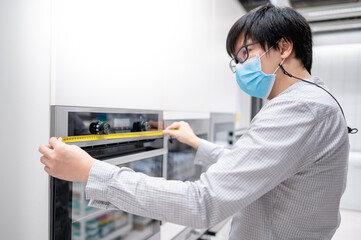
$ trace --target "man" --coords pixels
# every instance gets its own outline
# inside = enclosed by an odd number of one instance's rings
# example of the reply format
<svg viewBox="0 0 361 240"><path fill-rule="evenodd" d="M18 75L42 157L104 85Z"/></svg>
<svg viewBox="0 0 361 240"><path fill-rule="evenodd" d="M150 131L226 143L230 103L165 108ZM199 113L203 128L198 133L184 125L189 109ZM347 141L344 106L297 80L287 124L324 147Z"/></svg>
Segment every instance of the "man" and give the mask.
<svg viewBox="0 0 361 240"><path fill-rule="evenodd" d="M244 239L248 240L263 239L331 239L340 223L339 210L339 202L345 186L349 146L346 122L336 101L324 90L314 85L325 86L319 78L311 76L312 54L312 41L310 28L304 18L291 8L278 8L271 5L266 5L252 11L238 20L230 30L227 40L227 51L233 58L230 64L231 70L236 73L236 81L244 91L252 96L270 99L252 121L248 130L238 141L232 149L228 150L196 137L187 123L176 121L163 132L197 149L196 162L211 165L198 181L192 182L170 181L160 178L150 177L127 168L119 168L94 159L78 147L67 145L54 138L50 138L49 145L40 146L39 150L43 155L40 160L45 166L45 171L55 177L71 181L86 181L86 196L91 206L109 209L119 209L135 214L198 228L208 228L231 216L233 220L229 239Z"/></svg>

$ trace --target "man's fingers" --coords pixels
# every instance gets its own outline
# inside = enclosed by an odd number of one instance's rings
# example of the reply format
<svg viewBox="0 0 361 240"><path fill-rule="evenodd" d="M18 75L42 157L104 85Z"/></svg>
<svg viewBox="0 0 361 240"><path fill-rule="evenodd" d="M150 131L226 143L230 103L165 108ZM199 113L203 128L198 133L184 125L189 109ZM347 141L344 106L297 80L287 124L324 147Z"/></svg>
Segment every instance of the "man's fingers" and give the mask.
<svg viewBox="0 0 361 240"><path fill-rule="evenodd" d="M49 166L51 163L49 159L47 157L43 156L40 158L40 162L46 166Z"/></svg>
<svg viewBox="0 0 361 240"><path fill-rule="evenodd" d="M38 150L39 150L40 153L47 157L48 157L52 154L53 150L54 149L49 148L52 146L49 147L49 145L41 145Z"/></svg>
<svg viewBox="0 0 361 240"><path fill-rule="evenodd" d="M44 168L44 172L45 170L50 176L51 174L51 169L47 166L45 166Z"/></svg>
<svg viewBox="0 0 361 240"><path fill-rule="evenodd" d="M178 135L178 131L172 130L163 130L163 133L170 136L175 137L179 136Z"/></svg>
<svg viewBox="0 0 361 240"><path fill-rule="evenodd" d="M63 145L62 139L60 138L58 139L54 137L53 137L49 139L49 144L54 148L55 148L61 145L62 143Z"/></svg>
<svg viewBox="0 0 361 240"><path fill-rule="evenodd" d="M180 127L181 122L174 122L164 130L177 129Z"/></svg>
<svg viewBox="0 0 361 240"><path fill-rule="evenodd" d="M47 144L43 144L50 149L54 150L52 149L54 149L51 145Z"/></svg>

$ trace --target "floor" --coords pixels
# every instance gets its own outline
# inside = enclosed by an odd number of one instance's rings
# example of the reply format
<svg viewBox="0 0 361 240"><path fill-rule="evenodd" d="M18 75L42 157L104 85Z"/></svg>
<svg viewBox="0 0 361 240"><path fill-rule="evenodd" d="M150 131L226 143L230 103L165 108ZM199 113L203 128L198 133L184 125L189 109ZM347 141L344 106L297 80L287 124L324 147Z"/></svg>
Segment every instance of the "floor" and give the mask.
<svg viewBox="0 0 361 240"><path fill-rule="evenodd" d="M341 224L337 231L332 239L333 240L360 240L361 238L361 211L354 211L343 209L341 211Z"/></svg>

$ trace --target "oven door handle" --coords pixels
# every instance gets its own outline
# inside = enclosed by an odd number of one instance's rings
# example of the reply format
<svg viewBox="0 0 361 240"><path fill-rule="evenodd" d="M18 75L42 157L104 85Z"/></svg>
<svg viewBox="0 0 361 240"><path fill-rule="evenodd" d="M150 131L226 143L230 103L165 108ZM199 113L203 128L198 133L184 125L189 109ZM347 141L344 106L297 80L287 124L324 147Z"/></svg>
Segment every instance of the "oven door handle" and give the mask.
<svg viewBox="0 0 361 240"><path fill-rule="evenodd" d="M153 157L162 155L167 154L168 150L166 148L162 148L162 149L153 150L139 153L127 155L125 156L117 157L105 160L102 161L115 165L117 165L135 161Z"/></svg>

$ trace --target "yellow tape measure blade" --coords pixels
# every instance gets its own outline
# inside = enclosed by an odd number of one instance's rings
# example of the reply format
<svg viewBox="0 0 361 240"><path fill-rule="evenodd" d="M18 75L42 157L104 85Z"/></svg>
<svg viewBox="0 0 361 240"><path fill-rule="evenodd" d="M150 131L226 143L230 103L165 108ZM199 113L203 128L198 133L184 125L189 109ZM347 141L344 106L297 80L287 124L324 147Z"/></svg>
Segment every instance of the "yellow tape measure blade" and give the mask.
<svg viewBox="0 0 361 240"><path fill-rule="evenodd" d="M88 135L74 136L70 136L62 137L62 141L66 143L69 142L80 142L87 141L104 140L104 139L108 140L115 139L128 138L132 138L148 136L159 136L164 135L162 131L147 131L143 132L137 132L117 133L105 135Z"/></svg>

